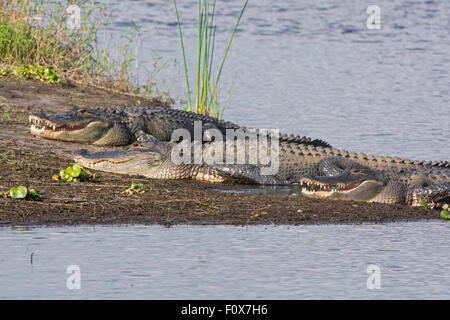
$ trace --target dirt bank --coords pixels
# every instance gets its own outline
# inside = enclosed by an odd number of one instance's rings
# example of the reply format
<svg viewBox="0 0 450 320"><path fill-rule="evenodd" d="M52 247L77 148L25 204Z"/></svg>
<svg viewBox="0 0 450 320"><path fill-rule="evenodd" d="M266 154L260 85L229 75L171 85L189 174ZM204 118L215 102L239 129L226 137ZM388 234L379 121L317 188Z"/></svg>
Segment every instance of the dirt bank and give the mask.
<svg viewBox="0 0 450 320"><path fill-rule="evenodd" d="M53 85L37 82L0 77L0 191L4 192L13 186L23 185L40 190L43 196L42 201L18 200L0 198L0 225L58 225L127 223L158 223L168 225L176 223L224 224L289 224L382 222L402 220L439 219L439 210L346 201L321 201L301 197L295 189L281 192L271 188L203 183L192 181L173 181L151 180L98 172L94 183L68 183L51 180L52 175L72 164L71 152L82 145L40 139L30 135L27 117L31 111L58 112L64 111L75 105L101 108L135 104L137 98L99 89L65 84ZM132 181L144 183L146 193L132 196L121 193L130 186ZM142 104L162 105L157 101L139 99Z"/></svg>

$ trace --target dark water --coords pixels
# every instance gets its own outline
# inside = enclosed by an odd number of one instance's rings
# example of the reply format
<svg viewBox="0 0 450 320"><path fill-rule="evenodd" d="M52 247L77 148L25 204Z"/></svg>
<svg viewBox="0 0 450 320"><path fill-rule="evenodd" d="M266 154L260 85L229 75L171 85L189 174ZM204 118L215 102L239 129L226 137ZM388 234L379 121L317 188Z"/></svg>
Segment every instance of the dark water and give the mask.
<svg viewBox="0 0 450 320"><path fill-rule="evenodd" d="M447 299L450 286L450 254L448 248L449 223L426 222L354 225L288 226L270 227L180 226L169 229L158 226L80 227L16 229L0 228L0 298L206 298L396 298L400 299L421 298ZM224 117L240 124L263 128L278 128L282 131L324 139L336 147L361 152L430 160L450 160L450 116L450 1L376 1L381 10L381 30L369 30L366 25L368 1L250 1L224 69L222 91L225 95L233 81L234 85ZM125 27L133 21L144 28L138 42L138 62L139 76L142 82L157 60L160 71L155 77L160 89L168 92L180 105L185 89L173 1L112 1L105 1L111 13L111 31L116 39L126 34ZM218 1L216 50L219 61L243 1ZM182 21L186 48L192 72L195 53L196 1L179 0L178 5ZM68 265L78 265L81 272L81 290L69 290L66 286ZM367 268L371 265L378 266L381 277L380 289L367 289Z"/></svg>

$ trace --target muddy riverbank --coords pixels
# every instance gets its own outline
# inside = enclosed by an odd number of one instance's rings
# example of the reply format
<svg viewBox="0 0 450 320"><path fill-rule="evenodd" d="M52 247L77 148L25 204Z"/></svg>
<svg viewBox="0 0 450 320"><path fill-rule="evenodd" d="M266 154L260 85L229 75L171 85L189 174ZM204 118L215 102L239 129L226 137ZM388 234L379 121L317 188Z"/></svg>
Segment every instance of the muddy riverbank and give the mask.
<svg viewBox="0 0 450 320"><path fill-rule="evenodd" d="M40 139L29 135L28 114L33 111L56 112L65 111L73 106L102 108L136 104L138 98L100 89L71 84L52 85L33 81L27 81L4 77L0 81L0 191L4 192L13 186L24 185L41 191L42 199L37 201L0 198L0 225L52 225L154 223L169 225L178 223L215 224L294 224L383 222L403 220L439 219L439 210L346 201L322 201L301 197L296 190L278 192L272 188L206 183L191 181L174 181L152 180L97 172L96 181L87 183L69 183L52 180L52 176L73 163L70 153L82 145ZM122 192L130 186L132 181L143 183L146 193L129 196ZM142 105L162 105L161 101L139 99Z"/></svg>

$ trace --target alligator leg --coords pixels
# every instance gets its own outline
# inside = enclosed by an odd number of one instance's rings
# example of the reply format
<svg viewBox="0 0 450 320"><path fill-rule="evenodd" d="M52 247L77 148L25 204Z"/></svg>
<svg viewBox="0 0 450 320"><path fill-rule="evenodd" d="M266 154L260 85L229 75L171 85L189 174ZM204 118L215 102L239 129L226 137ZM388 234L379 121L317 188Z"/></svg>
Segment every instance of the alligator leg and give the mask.
<svg viewBox="0 0 450 320"><path fill-rule="evenodd" d="M367 173L372 173L373 175L374 171L352 160L342 157L336 156L331 157L327 157L320 160L319 165L319 170L323 176L337 176L342 174L345 170L352 169L359 169L363 170Z"/></svg>
<svg viewBox="0 0 450 320"><path fill-rule="evenodd" d="M407 202L414 206L420 206L423 200L428 202L439 201L450 201L450 182L442 182L444 183L435 184L427 186L417 186L412 188L408 194L407 198Z"/></svg>

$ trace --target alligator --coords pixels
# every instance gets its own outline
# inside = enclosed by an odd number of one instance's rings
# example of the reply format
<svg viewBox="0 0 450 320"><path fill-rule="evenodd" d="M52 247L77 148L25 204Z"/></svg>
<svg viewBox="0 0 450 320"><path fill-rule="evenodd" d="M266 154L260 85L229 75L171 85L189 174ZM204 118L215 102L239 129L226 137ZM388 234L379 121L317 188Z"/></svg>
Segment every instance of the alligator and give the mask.
<svg viewBox="0 0 450 320"><path fill-rule="evenodd" d="M278 160L279 168L277 173L272 175L261 175L261 164L251 164L246 162L241 164L208 163L204 161L199 163L174 163L172 151L178 142L163 142L144 132L140 131L135 142L127 148L93 152L83 149L73 152L75 161L81 165L92 169L120 174L137 175L155 179L192 179L213 182L232 182L280 185L293 184L301 185L304 196L334 199L343 199L394 204L398 203L419 206L423 200L429 202L450 199L450 161L412 161L407 159L368 155L340 150L327 146L318 146L303 144L295 144L285 141L279 141ZM202 144L204 154L218 152L213 142L207 142ZM247 155L251 152L245 149Z"/></svg>
<svg viewBox="0 0 450 320"><path fill-rule="evenodd" d="M84 143L100 146L121 146L128 145L136 141L136 136L139 131L143 131L161 141L170 141L173 132L177 129L186 129L190 134L192 139L195 135L195 122L200 120L203 139L207 141L212 138L204 134L212 129L218 129L224 137L228 129L248 131L249 129L230 122L186 111L164 107L128 106L112 109L99 109L74 107L67 112L56 114L48 114L41 112L34 112L28 117L31 124L30 131L33 135L44 138L71 142ZM302 144L316 146L329 147L330 145L322 140L285 134L281 134L279 140L295 144Z"/></svg>

